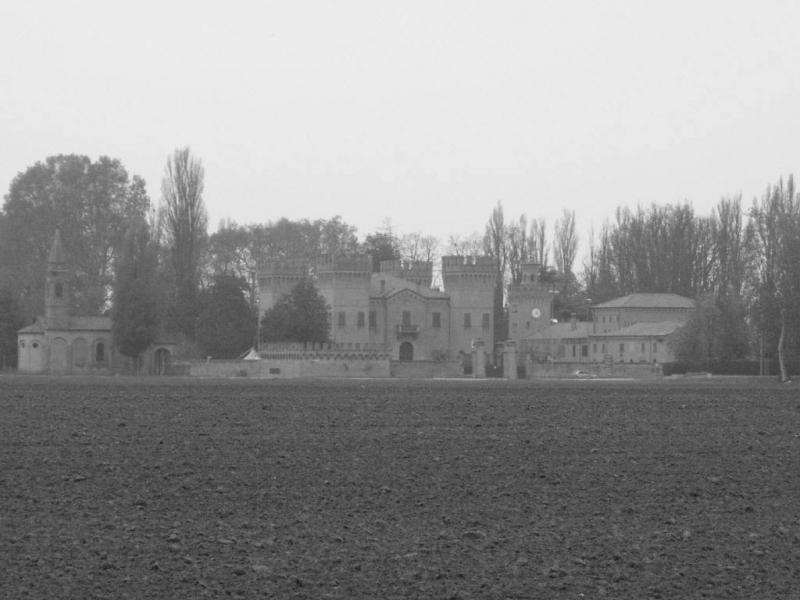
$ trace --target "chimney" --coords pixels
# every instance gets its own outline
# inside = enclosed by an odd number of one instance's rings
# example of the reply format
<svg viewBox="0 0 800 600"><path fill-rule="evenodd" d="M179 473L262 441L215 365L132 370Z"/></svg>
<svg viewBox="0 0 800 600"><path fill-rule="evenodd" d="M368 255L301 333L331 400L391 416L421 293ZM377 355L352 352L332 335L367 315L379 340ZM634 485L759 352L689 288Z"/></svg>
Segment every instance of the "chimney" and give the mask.
<svg viewBox="0 0 800 600"><path fill-rule="evenodd" d="M381 294L385 293L386 282L385 279L381 279L383 280L380 280L380 292Z"/></svg>
<svg viewBox="0 0 800 600"><path fill-rule="evenodd" d="M577 316L575 312L571 313L570 318L571 330L574 330L573 331L577 329Z"/></svg>

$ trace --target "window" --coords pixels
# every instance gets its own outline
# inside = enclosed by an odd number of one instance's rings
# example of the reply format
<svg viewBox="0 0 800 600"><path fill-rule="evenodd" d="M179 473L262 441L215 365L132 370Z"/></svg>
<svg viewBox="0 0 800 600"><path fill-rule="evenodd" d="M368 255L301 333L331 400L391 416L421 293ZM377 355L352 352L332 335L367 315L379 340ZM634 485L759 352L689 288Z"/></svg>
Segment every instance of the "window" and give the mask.
<svg viewBox="0 0 800 600"><path fill-rule="evenodd" d="M464 328L467 329L471 328L471 314L469 313L465 313L464 316Z"/></svg>
<svg viewBox="0 0 800 600"><path fill-rule="evenodd" d="M405 326L410 326L411 324L411 312L409 311L404 310L403 312L402 310L402 325Z"/></svg>
<svg viewBox="0 0 800 600"><path fill-rule="evenodd" d="M440 328L441 326L441 313L439 312L433 312L432 315L432 327L435 328Z"/></svg>
<svg viewBox="0 0 800 600"><path fill-rule="evenodd" d="M357 327L362 329L365 325L365 314L362 310L357 313Z"/></svg>
<svg viewBox="0 0 800 600"><path fill-rule="evenodd" d="M491 325L491 318L489 313L483 313L482 318L482 328L487 329L489 329Z"/></svg>
<svg viewBox="0 0 800 600"><path fill-rule="evenodd" d="M597 345L598 344L594 343L592 349L593 354L596 354L597 352Z"/></svg>
<svg viewBox="0 0 800 600"><path fill-rule="evenodd" d="M338 313L338 327L343 329L346 325L346 314L343 310Z"/></svg>
<svg viewBox="0 0 800 600"><path fill-rule="evenodd" d="M589 353L589 348L588 344L586 345L582 345L581 352L581 356L584 357L588 357Z"/></svg>
<svg viewBox="0 0 800 600"><path fill-rule="evenodd" d="M606 319L605 315L603 315L602 318L602 323L605 323Z"/></svg>
<svg viewBox="0 0 800 600"><path fill-rule="evenodd" d="M645 342L641 343L641 351L643 355L645 352Z"/></svg>
<svg viewBox="0 0 800 600"><path fill-rule="evenodd" d="M604 343L602 343L601 347L601 351L604 355L606 352L606 344Z"/></svg>
<svg viewBox="0 0 800 600"><path fill-rule="evenodd" d="M60 282L56 282L54 285L54 296L57 298L61 298L63 295L63 284Z"/></svg>
<svg viewBox="0 0 800 600"><path fill-rule="evenodd" d="M619 346L619 353L620 355L624 354L625 349L625 345L624 343L620 343Z"/></svg>
<svg viewBox="0 0 800 600"><path fill-rule="evenodd" d="M372 329L376 329L377 325L376 324L376 311L369 311L369 328Z"/></svg>
<svg viewBox="0 0 800 600"><path fill-rule="evenodd" d="M655 342L653 344L653 353L657 353L658 349L658 344L659 343Z"/></svg>
<svg viewBox="0 0 800 600"><path fill-rule="evenodd" d="M573 344L572 347L572 357L576 357L576 345Z"/></svg>
<svg viewBox="0 0 800 600"><path fill-rule="evenodd" d="M35 341L31 344L34 349L38 348L39 346L38 342L35 342Z"/></svg>
<svg viewBox="0 0 800 600"><path fill-rule="evenodd" d="M105 361L105 348L103 342L97 342L95 349L95 363L101 363Z"/></svg>
<svg viewBox="0 0 800 600"><path fill-rule="evenodd" d="M526 321L526 329L530 329L530 321Z"/></svg>

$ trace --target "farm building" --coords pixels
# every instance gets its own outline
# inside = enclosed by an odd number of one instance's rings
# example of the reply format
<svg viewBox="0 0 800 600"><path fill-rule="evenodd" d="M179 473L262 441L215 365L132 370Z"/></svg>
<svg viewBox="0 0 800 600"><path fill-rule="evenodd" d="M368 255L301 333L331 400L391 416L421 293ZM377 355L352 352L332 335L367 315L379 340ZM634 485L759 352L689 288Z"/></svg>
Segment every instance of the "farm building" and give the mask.
<svg viewBox="0 0 800 600"><path fill-rule="evenodd" d="M573 317L570 322L552 324L519 341L521 353L528 353L534 362L619 363L662 363L675 360L668 342L671 336L687 322L695 309L694 301L676 294L660 293L636 293L611 300L591 307L591 320L580 322Z"/></svg>

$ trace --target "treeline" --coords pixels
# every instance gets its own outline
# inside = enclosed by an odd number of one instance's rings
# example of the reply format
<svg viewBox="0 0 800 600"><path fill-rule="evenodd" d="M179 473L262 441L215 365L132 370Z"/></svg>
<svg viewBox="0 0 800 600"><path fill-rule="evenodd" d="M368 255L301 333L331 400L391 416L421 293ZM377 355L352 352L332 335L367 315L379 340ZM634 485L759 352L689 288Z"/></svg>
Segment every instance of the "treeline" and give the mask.
<svg viewBox="0 0 800 600"><path fill-rule="evenodd" d="M501 203L490 209L484 232L439 239L421 232L397 233L388 226L359 238L357 230L340 218L292 221L285 218L247 225L226 221L209 234L203 195L204 173L202 163L185 147L167 158L158 204L152 204L142 178L130 175L116 158L55 155L24 170L12 181L0 214L0 369L15 364L16 330L44 312L44 267L54 230L59 227L75 276L72 288L75 314L111 314L119 347L134 357L157 334L179 335L188 354L232 356L252 345L256 329L255 273L260 260L302 256L312 263L323 256L369 253L376 271L382 259L431 260L436 265L441 254L480 254L495 257L499 281L495 293L495 327L498 340L507 338L506 285L519 282L523 263L540 263L542 281L554 291L557 318L586 317L590 305L633 292L671 292L697 299L700 308L692 325L683 330L675 346L682 361L733 360L764 355L780 360L800 351L800 200L792 177L768 187L764 194L746 206L740 197L721 199L709 215L698 215L689 203L618 209L613 218L583 241L578 238L575 213L566 209L551 227L542 219L506 215Z"/></svg>

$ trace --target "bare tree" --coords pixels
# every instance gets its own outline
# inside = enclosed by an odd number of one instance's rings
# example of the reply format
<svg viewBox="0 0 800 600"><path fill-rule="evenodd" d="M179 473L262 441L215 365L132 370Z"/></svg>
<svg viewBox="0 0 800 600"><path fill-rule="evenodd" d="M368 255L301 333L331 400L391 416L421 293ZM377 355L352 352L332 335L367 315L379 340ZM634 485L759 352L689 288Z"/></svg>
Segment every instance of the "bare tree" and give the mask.
<svg viewBox="0 0 800 600"><path fill-rule="evenodd" d="M162 207L166 242L169 248L174 280L174 303L170 321L175 329L193 339L195 319L198 312L197 296L200 277L200 262L207 234L207 214L203 200L204 180L204 170L200 161L193 157L189 148L178 149L168 158L162 183Z"/></svg>
<svg viewBox="0 0 800 600"><path fill-rule="evenodd" d="M797 299L800 294L800 283L797 272L797 264L800 257L800 208L793 178L790 176L786 184L782 180L775 186L768 188L760 203L754 202L751 217L754 223L759 258L758 263L758 292L757 309L762 325L762 329L776 345L781 381L787 381L789 377L785 359L787 338L790 332L790 321L797 318Z"/></svg>
<svg viewBox="0 0 800 600"><path fill-rule="evenodd" d="M401 236L399 241L401 253L404 259L415 261L420 261L433 262L438 253L439 241L435 236L425 235L419 232L408 233Z"/></svg>
<svg viewBox="0 0 800 600"><path fill-rule="evenodd" d="M566 280L572 276L572 270L577 252L578 240L575 225L575 212L564 209L561 218L556 221L554 234L553 247L554 258L557 270L564 276L566 286Z"/></svg>
<svg viewBox="0 0 800 600"><path fill-rule="evenodd" d="M547 232L546 221L543 217L539 219L533 219L531 223L529 239L530 237L531 254L532 258L543 268L547 267L549 257L549 253L547 241Z"/></svg>
<svg viewBox="0 0 800 600"><path fill-rule="evenodd" d="M477 232L467 236L451 235L448 240L447 253L458 256L476 256L484 254L484 245L482 237Z"/></svg>
<svg viewBox="0 0 800 600"><path fill-rule="evenodd" d="M506 228L506 244L508 261L508 265L511 283L518 284L522 282L522 265L530 260L531 249L526 217L523 213L516 222L512 221Z"/></svg>

